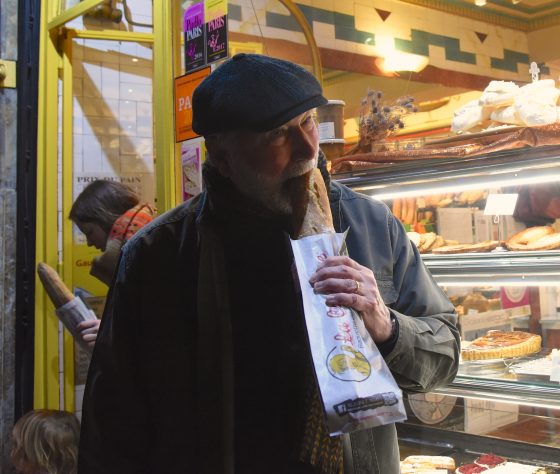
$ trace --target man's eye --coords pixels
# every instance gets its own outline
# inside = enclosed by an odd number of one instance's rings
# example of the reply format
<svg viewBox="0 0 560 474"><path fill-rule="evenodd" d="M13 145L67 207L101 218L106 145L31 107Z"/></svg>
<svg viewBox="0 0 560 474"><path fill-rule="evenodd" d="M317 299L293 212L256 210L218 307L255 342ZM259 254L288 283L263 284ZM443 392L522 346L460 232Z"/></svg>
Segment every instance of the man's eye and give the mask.
<svg viewBox="0 0 560 474"><path fill-rule="evenodd" d="M268 135L268 142L274 145L277 144L282 144L288 135L288 130L285 128L281 128L270 131Z"/></svg>
<svg viewBox="0 0 560 474"><path fill-rule="evenodd" d="M303 122L302 121L301 127L306 130L309 130L314 126L315 122L314 117L310 115L311 116L306 117Z"/></svg>

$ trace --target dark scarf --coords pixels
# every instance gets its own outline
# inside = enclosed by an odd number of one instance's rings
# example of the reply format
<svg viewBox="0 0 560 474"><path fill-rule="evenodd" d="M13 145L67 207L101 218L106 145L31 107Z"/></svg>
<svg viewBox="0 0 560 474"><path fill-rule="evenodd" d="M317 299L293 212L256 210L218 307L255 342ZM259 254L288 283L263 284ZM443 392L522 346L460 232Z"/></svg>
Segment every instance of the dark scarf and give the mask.
<svg viewBox="0 0 560 474"><path fill-rule="evenodd" d="M291 216L279 216L237 192L232 183L207 164L203 171L213 218L224 249L224 260L229 299L233 346L234 449L236 474L270 473L285 474L306 473L335 474L341 471L342 452L339 439L329 437L326 431L322 406L312 368L299 289L294 281L292 270L293 258L288 238L291 228Z"/></svg>

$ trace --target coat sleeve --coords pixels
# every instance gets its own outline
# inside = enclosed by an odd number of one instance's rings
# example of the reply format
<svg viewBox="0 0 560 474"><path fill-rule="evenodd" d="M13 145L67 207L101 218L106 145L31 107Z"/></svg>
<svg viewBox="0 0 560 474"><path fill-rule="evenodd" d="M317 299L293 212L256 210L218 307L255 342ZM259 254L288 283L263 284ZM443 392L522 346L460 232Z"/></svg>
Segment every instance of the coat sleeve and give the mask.
<svg viewBox="0 0 560 474"><path fill-rule="evenodd" d="M148 425L148 406L142 387L142 379L137 361L138 347L137 325L134 318L137 313L137 305L134 298L136 281L133 263L125 246L108 298L91 361L84 395L79 455L79 474L148 473L148 463L145 457L149 450L151 429Z"/></svg>
<svg viewBox="0 0 560 474"><path fill-rule="evenodd" d="M386 357L387 363L400 387L405 390L424 392L452 382L457 372L459 360L460 344L459 332L456 326L457 318L454 307L447 297L435 282L423 263L415 246L411 244L401 223L389 215L388 223L393 253L393 282L398 297L390 308L399 322L399 336L393 349Z"/></svg>

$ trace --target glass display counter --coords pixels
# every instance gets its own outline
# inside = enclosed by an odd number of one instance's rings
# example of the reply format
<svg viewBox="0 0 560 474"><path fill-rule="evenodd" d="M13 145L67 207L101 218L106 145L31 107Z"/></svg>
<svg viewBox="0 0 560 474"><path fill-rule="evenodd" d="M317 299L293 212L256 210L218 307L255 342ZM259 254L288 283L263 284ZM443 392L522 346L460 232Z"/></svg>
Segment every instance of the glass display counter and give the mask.
<svg viewBox="0 0 560 474"><path fill-rule="evenodd" d="M526 472L560 472L560 376L556 376L553 369L555 350L560 348L560 224L560 146L511 150L470 158L420 160L335 175L334 179L365 195L384 201L404 225L435 280L447 294L457 309L463 350L474 340L495 329L504 332L520 331L541 337L540 349L524 355L477 360L462 360L455 380L448 386L427 394L408 394L406 400L408 421L398 426L402 457L412 454L448 455L454 458L457 466L471 462L482 453L494 453L511 461L539 467L541 471Z"/></svg>

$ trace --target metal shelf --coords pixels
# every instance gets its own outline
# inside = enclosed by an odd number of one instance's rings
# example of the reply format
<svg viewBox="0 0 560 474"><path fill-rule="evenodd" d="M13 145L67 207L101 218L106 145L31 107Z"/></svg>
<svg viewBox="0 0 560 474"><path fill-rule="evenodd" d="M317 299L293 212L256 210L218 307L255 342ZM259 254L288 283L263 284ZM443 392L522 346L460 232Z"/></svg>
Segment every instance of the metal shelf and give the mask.
<svg viewBox="0 0 560 474"><path fill-rule="evenodd" d="M455 379L449 386L434 390L434 393L438 393L444 395L487 400L506 403L510 403L556 409L560 408L560 385L554 386L535 383L523 382L518 380L506 381L500 381L493 379L486 380L479 378L472 378L458 375Z"/></svg>
<svg viewBox="0 0 560 474"><path fill-rule="evenodd" d="M439 255L425 254L421 257L436 281L440 284L468 284L473 282L491 284L501 282L505 284L539 285L560 285L560 251L514 252L504 251L499 252Z"/></svg>
<svg viewBox="0 0 560 474"><path fill-rule="evenodd" d="M560 146L551 146L510 150L475 157L465 158L419 160L397 163L368 170L364 170L334 175L334 179L358 192L373 196L390 193L408 193L415 192L419 195L435 186L440 187L453 185L458 186L484 186L484 182L491 182L511 180L521 182L546 177L553 181L560 179L555 175L560 175Z"/></svg>

